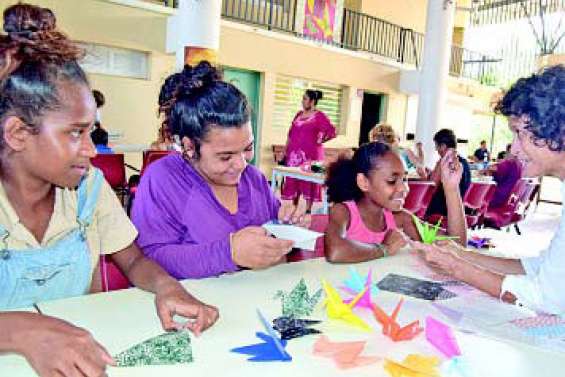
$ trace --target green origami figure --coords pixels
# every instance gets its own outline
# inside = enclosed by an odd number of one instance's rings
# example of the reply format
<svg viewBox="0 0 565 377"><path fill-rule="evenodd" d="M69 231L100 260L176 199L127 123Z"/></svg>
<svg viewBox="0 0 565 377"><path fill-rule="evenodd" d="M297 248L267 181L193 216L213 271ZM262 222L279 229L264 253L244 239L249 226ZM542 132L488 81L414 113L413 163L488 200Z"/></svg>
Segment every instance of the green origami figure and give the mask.
<svg viewBox="0 0 565 377"><path fill-rule="evenodd" d="M165 365L184 364L192 362L193 360L190 338L188 331L184 331L172 332L166 333L149 339L130 348L114 357L118 367L127 367L157 365Z"/></svg>
<svg viewBox="0 0 565 377"><path fill-rule="evenodd" d="M288 293L284 293L283 291L278 291L274 298L277 299L281 298L282 306L282 316L290 316L295 318L299 318L311 315L316 305L319 301L322 295L322 291L320 288L314 295L310 296L304 279L301 279L297 285Z"/></svg>
<svg viewBox="0 0 565 377"><path fill-rule="evenodd" d="M412 215L413 220L416 226L422 240L423 244L431 244L435 241L453 239L459 238L457 237L452 237L440 235L436 234L440 231L441 218L435 226L426 222L421 221L416 215Z"/></svg>

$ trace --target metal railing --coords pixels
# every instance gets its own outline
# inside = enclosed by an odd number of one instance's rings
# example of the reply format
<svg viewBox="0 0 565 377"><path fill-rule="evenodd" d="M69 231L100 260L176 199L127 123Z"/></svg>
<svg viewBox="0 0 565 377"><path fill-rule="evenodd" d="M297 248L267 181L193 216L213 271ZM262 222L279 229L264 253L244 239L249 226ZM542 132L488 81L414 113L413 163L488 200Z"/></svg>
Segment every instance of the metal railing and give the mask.
<svg viewBox="0 0 565 377"><path fill-rule="evenodd" d="M400 26L366 14L344 8L342 24L335 27L341 27L341 39L337 42L330 40L317 40L317 42L333 45L352 50L369 52L393 59L401 63L413 64L417 67L421 66L424 43L424 34ZM222 7L222 17L263 27L272 30L284 31L306 39L313 38L302 33L301 25L296 25L297 0L223 0ZM488 85L494 85L493 81L488 78L492 67L498 60L479 53L470 51L457 46L452 46L449 73L454 76L471 78Z"/></svg>
<svg viewBox="0 0 565 377"><path fill-rule="evenodd" d="M265 27L270 30L276 30L294 33L295 31L297 0L222 0L222 15L224 18L231 19L259 26Z"/></svg>
<svg viewBox="0 0 565 377"><path fill-rule="evenodd" d="M450 75L458 77L464 77L478 81L482 84L490 86L496 86L500 84L496 74L497 63L501 62L501 59L490 57L484 54L466 49L459 46L453 45L451 48L451 52L449 70Z"/></svg>
<svg viewBox="0 0 565 377"><path fill-rule="evenodd" d="M529 17L538 16L542 12L546 14L557 12L565 10L565 0L482 0L484 1L473 2L471 18L471 24L475 26L482 25L505 23L511 21Z"/></svg>

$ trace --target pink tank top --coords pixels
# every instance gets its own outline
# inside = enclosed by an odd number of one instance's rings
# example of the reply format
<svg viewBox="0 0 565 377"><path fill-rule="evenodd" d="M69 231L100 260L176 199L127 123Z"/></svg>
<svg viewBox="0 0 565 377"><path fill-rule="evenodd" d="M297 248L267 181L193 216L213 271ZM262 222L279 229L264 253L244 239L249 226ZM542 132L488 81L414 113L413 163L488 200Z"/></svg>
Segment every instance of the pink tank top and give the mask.
<svg viewBox="0 0 565 377"><path fill-rule="evenodd" d="M353 201L348 201L343 203L347 206L350 214L350 223L346 233L347 238L353 240L369 244L374 243L382 243L388 230L397 228L395 223L394 216L389 210L383 210L383 215L384 213L386 227L383 232L374 232L368 229L363 222L356 203Z"/></svg>

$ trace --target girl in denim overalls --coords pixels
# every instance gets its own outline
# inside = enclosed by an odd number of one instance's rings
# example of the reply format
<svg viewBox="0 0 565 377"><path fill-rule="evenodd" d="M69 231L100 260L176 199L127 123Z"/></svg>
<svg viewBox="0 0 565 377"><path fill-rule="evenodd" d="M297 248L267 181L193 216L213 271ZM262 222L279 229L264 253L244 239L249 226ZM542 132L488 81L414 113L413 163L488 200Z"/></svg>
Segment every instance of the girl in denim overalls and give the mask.
<svg viewBox="0 0 565 377"><path fill-rule="evenodd" d="M43 301L81 295L89 292L98 257L92 244L104 244L103 240L124 239L122 229L128 229L131 236L123 248L112 250L112 258L133 284L155 293L158 314L165 330L180 326L171 320L175 314L195 318L186 325L197 334L212 325L217 320L217 310L198 301L154 263L145 258L133 241L136 234L128 219L114 207L108 185L99 171L89 167L89 161L96 153L88 133L95 121L96 108L86 76L76 61L82 53L67 37L56 30L55 16L49 9L19 3L5 10L4 17L4 30L7 34L0 37L0 351L21 353L41 376L100 376L113 359L86 331L63 321L37 313L16 311L21 307L29 307ZM70 226L55 232L65 216L71 214ZM102 215L104 204L110 212Z"/></svg>

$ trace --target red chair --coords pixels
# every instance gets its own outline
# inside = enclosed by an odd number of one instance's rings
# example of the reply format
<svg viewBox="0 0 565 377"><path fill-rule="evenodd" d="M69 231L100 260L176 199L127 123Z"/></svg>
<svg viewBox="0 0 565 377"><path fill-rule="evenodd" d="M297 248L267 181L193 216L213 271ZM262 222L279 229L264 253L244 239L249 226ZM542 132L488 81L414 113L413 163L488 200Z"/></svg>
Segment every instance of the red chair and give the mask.
<svg viewBox="0 0 565 377"><path fill-rule="evenodd" d="M103 292L107 292L115 290L124 289L131 287L129 280L123 274L108 255L101 255L100 260L100 268L102 288Z"/></svg>
<svg viewBox="0 0 565 377"><path fill-rule="evenodd" d="M463 201L466 212L466 223L469 228L473 228L478 225L482 220L490 202L491 201L496 189L496 183L492 181L488 182L472 182L465 194Z"/></svg>
<svg viewBox="0 0 565 377"><path fill-rule="evenodd" d="M485 214L484 219L484 225L498 229L514 224L515 229L518 234L521 234L517 223L525 218L526 212L531 202L533 194L539 186L539 182L525 178L521 178L515 185L510 195L506 204L500 207L488 209Z"/></svg>
<svg viewBox="0 0 565 377"><path fill-rule="evenodd" d="M409 191L404 204L404 208L419 217L423 217L429 205L435 191L436 187L435 183L431 181L408 181Z"/></svg>
<svg viewBox="0 0 565 377"><path fill-rule="evenodd" d="M91 159L91 164L101 170L106 180L109 184L120 197L122 202L124 201L124 197L128 191L127 188L127 184L125 166L123 154L99 154Z"/></svg>
<svg viewBox="0 0 565 377"><path fill-rule="evenodd" d="M179 153L175 151L150 150L147 150L143 152L143 162L141 171L140 175L143 175L144 172L147 167L152 163L156 161L161 158L165 157L172 153Z"/></svg>
<svg viewBox="0 0 565 377"><path fill-rule="evenodd" d="M294 250L287 255L287 262L295 262L310 259L325 257L324 248L324 236L318 238L316 242L315 251ZM322 233L325 233L326 229L328 225L328 215L312 215L312 220L310 228L311 230Z"/></svg>

